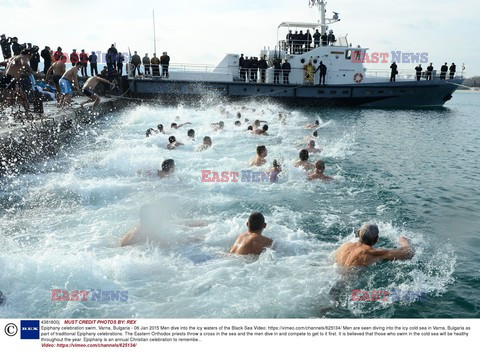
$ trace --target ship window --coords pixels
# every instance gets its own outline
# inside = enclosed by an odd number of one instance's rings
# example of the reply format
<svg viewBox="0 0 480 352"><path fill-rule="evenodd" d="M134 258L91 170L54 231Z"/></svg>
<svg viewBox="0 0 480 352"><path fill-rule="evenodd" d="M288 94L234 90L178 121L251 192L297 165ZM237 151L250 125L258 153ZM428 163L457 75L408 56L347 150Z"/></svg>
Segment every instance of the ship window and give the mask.
<svg viewBox="0 0 480 352"><path fill-rule="evenodd" d="M345 59L347 60L351 60L352 56L352 52L351 50L347 50L345 53Z"/></svg>
<svg viewBox="0 0 480 352"><path fill-rule="evenodd" d="M316 59L312 62L315 64L317 64L318 61Z"/></svg>
<svg viewBox="0 0 480 352"><path fill-rule="evenodd" d="M320 94L324 94L324 91L322 90L318 90L317 93Z"/></svg>
<svg viewBox="0 0 480 352"><path fill-rule="evenodd" d="M305 59L303 58L299 61L303 64L305 63Z"/></svg>
<svg viewBox="0 0 480 352"><path fill-rule="evenodd" d="M331 89L330 94L335 95L337 94L337 91L333 90L332 91Z"/></svg>

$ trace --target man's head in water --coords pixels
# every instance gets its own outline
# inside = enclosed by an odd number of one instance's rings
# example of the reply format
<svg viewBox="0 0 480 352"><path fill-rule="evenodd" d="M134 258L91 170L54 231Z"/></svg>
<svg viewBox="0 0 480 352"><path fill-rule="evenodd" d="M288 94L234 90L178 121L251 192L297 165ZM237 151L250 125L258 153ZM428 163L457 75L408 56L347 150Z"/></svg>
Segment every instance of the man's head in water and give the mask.
<svg viewBox="0 0 480 352"><path fill-rule="evenodd" d="M177 129L178 127L179 126L175 123L171 123L171 128Z"/></svg>
<svg viewBox="0 0 480 352"><path fill-rule="evenodd" d="M266 131L264 132L268 131L268 125L264 125L262 129L264 130L262 131Z"/></svg>
<svg viewBox="0 0 480 352"><path fill-rule="evenodd" d="M219 127L222 128L224 127L224 122L222 121L219 122Z"/></svg>
<svg viewBox="0 0 480 352"><path fill-rule="evenodd" d="M146 133L146 137L148 137L153 134L154 130L153 128L148 128L150 129L147 129Z"/></svg>
<svg viewBox="0 0 480 352"><path fill-rule="evenodd" d="M319 126L320 123L319 120L315 120L315 125Z"/></svg>
<svg viewBox="0 0 480 352"><path fill-rule="evenodd" d="M236 116L238 116L236 117L240 119L241 117L241 112L237 112Z"/></svg>
<svg viewBox="0 0 480 352"><path fill-rule="evenodd" d="M189 129L187 133L187 136L190 138L195 138L195 131L193 129Z"/></svg>
<svg viewBox="0 0 480 352"><path fill-rule="evenodd" d="M235 126L241 126L241 122L239 121L235 121Z"/></svg>
<svg viewBox="0 0 480 352"><path fill-rule="evenodd" d="M369 246L372 246L376 244L378 240L379 236L379 230L376 224L365 224L358 230L357 231L357 238L358 236L360 242Z"/></svg>
<svg viewBox="0 0 480 352"><path fill-rule="evenodd" d="M308 147L313 148L315 148L315 142L314 140L310 140L308 143Z"/></svg>
<svg viewBox="0 0 480 352"><path fill-rule="evenodd" d="M163 171L170 174L174 172L175 171L175 167L174 160L172 159L167 159L163 161L161 166Z"/></svg>
<svg viewBox="0 0 480 352"><path fill-rule="evenodd" d="M176 142L176 140L175 136L170 136L168 140L171 145L173 143Z"/></svg>
<svg viewBox="0 0 480 352"><path fill-rule="evenodd" d="M273 168L276 170L274 171L281 172L282 170L282 168L278 161L275 159L273 162Z"/></svg>
<svg viewBox="0 0 480 352"><path fill-rule="evenodd" d="M316 130L311 134L315 137L318 137L318 132Z"/></svg>
<svg viewBox="0 0 480 352"><path fill-rule="evenodd" d="M252 126L248 126L247 131L253 131L253 127Z"/></svg>
<svg viewBox="0 0 480 352"><path fill-rule="evenodd" d="M263 145L257 147L257 155L263 158L267 156L267 148Z"/></svg>
<svg viewBox="0 0 480 352"><path fill-rule="evenodd" d="M322 173L325 171L325 164L323 160L317 160L314 165L314 168Z"/></svg>
<svg viewBox="0 0 480 352"><path fill-rule="evenodd" d="M203 144L206 145L210 146L212 145L212 141L210 137L209 136L205 136L203 139Z"/></svg>
<svg viewBox="0 0 480 352"><path fill-rule="evenodd" d="M299 154L299 157L301 161L307 161L309 158L309 154L308 150L304 149L302 149Z"/></svg>
<svg viewBox="0 0 480 352"><path fill-rule="evenodd" d="M258 127L259 125L260 127L260 120L256 119L254 122L254 126Z"/></svg>
<svg viewBox="0 0 480 352"><path fill-rule="evenodd" d="M159 124L157 127L159 131L159 132L163 132L164 128L162 124Z"/></svg>
<svg viewBox="0 0 480 352"><path fill-rule="evenodd" d="M248 230L251 232L259 232L261 233L266 226L265 220L264 216L260 213L259 212L255 212L250 215L248 220L247 223Z"/></svg>

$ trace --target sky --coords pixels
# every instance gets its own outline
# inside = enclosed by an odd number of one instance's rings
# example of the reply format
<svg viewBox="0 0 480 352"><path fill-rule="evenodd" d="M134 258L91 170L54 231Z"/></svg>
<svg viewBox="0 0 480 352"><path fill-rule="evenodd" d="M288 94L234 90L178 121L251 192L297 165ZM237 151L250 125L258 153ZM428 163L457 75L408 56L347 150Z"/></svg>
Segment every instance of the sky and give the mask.
<svg viewBox="0 0 480 352"><path fill-rule="evenodd" d="M320 18L317 10L309 8L307 0L208 0L186 1L146 0L129 1L67 0L0 0L0 34L19 37L20 43L29 42L42 48L48 44L52 49L60 46L69 53L72 49L105 52L113 42L121 52L136 51L142 56L148 52L151 57L154 49L152 9L155 9L157 54L167 50L173 64L218 64L226 53L243 53L247 56L260 56L260 50L266 47L274 48L277 41L277 25L284 21L315 22ZM444 62L456 62L458 72L464 62L466 77L480 75L480 53L478 41L480 34L480 2L476 0L405 0L401 1L381 0L348 1L344 0L329 0L327 6L327 18L334 11L339 12L341 21L331 27L337 36L348 34L348 42L370 48L369 52L388 53L399 51L407 53L427 53L429 62L439 69ZM366 64L370 70L387 70L390 63ZM413 69L417 63L400 63L399 69ZM284 39L286 32L280 32L280 39Z"/></svg>

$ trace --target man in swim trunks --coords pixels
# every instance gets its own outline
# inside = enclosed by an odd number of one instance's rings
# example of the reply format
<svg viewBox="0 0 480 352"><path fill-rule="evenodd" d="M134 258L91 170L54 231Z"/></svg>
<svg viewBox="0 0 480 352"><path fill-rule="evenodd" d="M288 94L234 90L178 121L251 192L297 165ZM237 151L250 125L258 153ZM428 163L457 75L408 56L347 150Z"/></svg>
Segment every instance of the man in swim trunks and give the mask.
<svg viewBox="0 0 480 352"><path fill-rule="evenodd" d="M265 218L261 213L255 212L250 215L246 225L248 227L248 231L245 232L238 236L238 237L233 245L230 250L230 253L234 254L245 255L253 254L254 255L258 255L262 253L264 249L271 246L273 241L269 238L261 235L263 231L266 227Z"/></svg>
<svg viewBox="0 0 480 352"><path fill-rule="evenodd" d="M206 150L211 147L212 143L212 141L210 137L209 136L205 136L203 139L203 144L197 147L197 151L202 151Z"/></svg>
<svg viewBox="0 0 480 352"><path fill-rule="evenodd" d="M294 167L300 168L303 167L306 171L310 170L312 166L311 165L308 161L309 157L309 153L306 149L302 149L299 153L299 159L294 165Z"/></svg>
<svg viewBox="0 0 480 352"><path fill-rule="evenodd" d="M163 168L162 169L157 171L157 176L161 178L165 178L170 176L173 175L173 174L175 170L175 164L173 159L168 159L163 161L161 167Z"/></svg>
<svg viewBox="0 0 480 352"><path fill-rule="evenodd" d="M58 60L60 61L56 61L51 65L46 74L45 83L47 84L49 83L50 75L53 74L52 77L53 82L57 92L56 96L57 98L57 102L60 102L62 96L59 84L59 81L65 72L66 70L66 66L64 60Z"/></svg>
<svg viewBox="0 0 480 352"><path fill-rule="evenodd" d="M379 234L379 230L376 224L364 224L357 232L357 237L359 238L359 242L354 243L350 242L344 244L336 251L336 263L345 267L350 267L367 266L376 262L384 260L406 260L411 259L414 255L414 251L409 241L403 236L399 238L400 247L395 249L377 249L371 248L378 242Z"/></svg>
<svg viewBox="0 0 480 352"><path fill-rule="evenodd" d="M310 123L306 125L305 124L305 128L318 128L320 123L319 124L319 120L316 120L315 123Z"/></svg>
<svg viewBox="0 0 480 352"><path fill-rule="evenodd" d="M112 85L112 87L115 87L115 85L107 80L97 75L98 76L93 76L87 79L87 80L83 86L83 92L89 99L79 105L83 108L83 107L86 103L91 102L93 101L94 103L92 110L94 112L96 108L99 104L101 100L99 96L93 92L95 88L99 82L102 82L106 84Z"/></svg>
<svg viewBox="0 0 480 352"><path fill-rule="evenodd" d="M29 77L33 70L29 67L29 62L32 55L31 51L27 49L23 49L20 54L13 57L3 63L6 67L5 74L2 79L1 84L6 90L15 91L17 92L21 99L22 104L26 112L30 112L27 95L25 91L31 85Z"/></svg>
<svg viewBox="0 0 480 352"><path fill-rule="evenodd" d="M257 147L257 154L255 158L250 161L250 166L261 166L265 164L266 163L266 159L265 159L268 154L267 152L267 148L266 147L262 145Z"/></svg>
<svg viewBox="0 0 480 352"><path fill-rule="evenodd" d="M325 164L323 160L317 160L314 164L314 170L312 174L307 175L307 180L311 181L313 180L317 180L328 181L333 180L333 178L324 174L325 168Z"/></svg>
<svg viewBox="0 0 480 352"><path fill-rule="evenodd" d="M80 91L80 88L78 82L78 71L81 69L82 65L80 62L77 62L75 66L73 66L66 71L63 75L59 81L60 88L61 90L62 96L60 104L60 107L71 106L71 101L73 94L71 84L73 83L76 89Z"/></svg>

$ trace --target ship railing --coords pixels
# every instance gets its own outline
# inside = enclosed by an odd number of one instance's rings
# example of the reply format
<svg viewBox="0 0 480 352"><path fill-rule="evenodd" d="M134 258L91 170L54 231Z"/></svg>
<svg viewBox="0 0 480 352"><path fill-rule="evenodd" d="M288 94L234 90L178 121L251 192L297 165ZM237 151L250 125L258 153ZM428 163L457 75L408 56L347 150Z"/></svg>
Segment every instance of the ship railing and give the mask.
<svg viewBox="0 0 480 352"><path fill-rule="evenodd" d="M315 44L314 39L308 47L305 41L297 42L297 44L290 43L286 40L280 40L276 48L276 50L285 52L291 55L298 55L312 50L316 48L321 46L325 47L329 46L332 47L348 47L349 45L346 35L345 37L340 37L336 38L336 41L325 46L320 43Z"/></svg>
<svg viewBox="0 0 480 352"><path fill-rule="evenodd" d="M391 73L391 69L378 70L374 70L366 69L366 77L376 79L384 79L382 78L390 79ZM416 71L413 69L410 70L397 70L398 72L396 79L401 80L416 80ZM440 71L436 70L432 70L432 80L440 79ZM464 72L456 72L453 77L455 79L464 79ZM422 71L421 78L424 79L426 78L426 70ZM448 71L445 78L450 80L450 72Z"/></svg>
<svg viewBox="0 0 480 352"><path fill-rule="evenodd" d="M232 69L229 67L218 67L214 65L203 64L181 63L171 63L168 67L169 72L192 73L207 73L226 74L231 73ZM149 70L146 70L145 65L141 65L140 72L141 70L141 75L136 77L137 78L154 77L152 67L157 65L148 65ZM129 77L133 77L133 65L129 65ZM162 71L162 66L161 64L159 65L160 76ZM149 73L145 72L149 71Z"/></svg>

